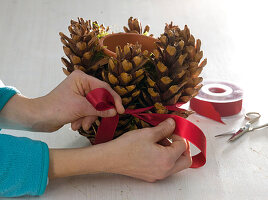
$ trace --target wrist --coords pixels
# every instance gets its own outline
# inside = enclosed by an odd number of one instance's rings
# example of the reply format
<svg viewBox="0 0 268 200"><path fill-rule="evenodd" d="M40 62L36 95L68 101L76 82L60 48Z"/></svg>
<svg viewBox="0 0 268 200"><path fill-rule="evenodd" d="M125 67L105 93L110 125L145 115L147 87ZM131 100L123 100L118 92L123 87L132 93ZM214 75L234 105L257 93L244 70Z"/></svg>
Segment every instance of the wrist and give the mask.
<svg viewBox="0 0 268 200"><path fill-rule="evenodd" d="M112 170L110 169L114 168L114 159L110 156L112 156L111 151L112 153L112 146L110 146L110 142L106 143L91 146L87 148L86 147L86 152L85 154L87 158L89 154L91 159L87 159L87 168L87 173L112 173Z"/></svg>
<svg viewBox="0 0 268 200"><path fill-rule="evenodd" d="M52 116L55 116L57 111L52 108L51 109L52 102L49 102L49 99L44 96L42 97L35 98L33 99L29 99L29 105L30 103L29 109L29 113L31 113L32 119L31 129L34 131L47 132L51 132L56 130L60 128L61 127L57 127L57 120Z"/></svg>
<svg viewBox="0 0 268 200"><path fill-rule="evenodd" d="M84 148L72 149L50 149L49 152L49 175L48 173L50 179L62 177L74 176L76 175L91 174L107 172L107 160L106 152L105 144L99 144L101 145L92 146Z"/></svg>
<svg viewBox="0 0 268 200"><path fill-rule="evenodd" d="M2 128L11 129L25 130L34 131L46 131L45 120L50 119L49 115L50 115L47 110L42 100L43 97L40 98L30 99L21 95L17 94L16 94L7 102L0 113L0 123Z"/></svg>
<svg viewBox="0 0 268 200"><path fill-rule="evenodd" d="M102 158L104 165L103 163L101 170L106 173L123 174L123 170L121 168L123 165L124 167L124 159L122 155L119 153L125 148L121 145L118 145L116 140L113 140L106 143L96 145L96 147L98 147L101 149L98 151L102 153Z"/></svg>
<svg viewBox="0 0 268 200"><path fill-rule="evenodd" d="M18 94L16 94L9 100L3 108L0 114L1 118L1 127L3 128L14 129L31 130L33 124L35 120L34 113L31 104L32 106L31 100L25 97Z"/></svg>

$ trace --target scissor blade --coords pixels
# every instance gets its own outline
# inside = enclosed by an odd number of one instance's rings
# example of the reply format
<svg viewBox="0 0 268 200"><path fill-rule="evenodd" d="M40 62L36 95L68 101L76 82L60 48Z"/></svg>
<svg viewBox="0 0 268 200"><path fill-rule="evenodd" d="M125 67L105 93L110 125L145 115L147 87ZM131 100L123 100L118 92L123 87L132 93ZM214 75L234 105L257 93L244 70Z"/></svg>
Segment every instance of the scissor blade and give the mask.
<svg viewBox="0 0 268 200"><path fill-rule="evenodd" d="M234 130L232 131L227 132L220 134L214 136L216 137L220 137L233 135L237 132Z"/></svg>
<svg viewBox="0 0 268 200"><path fill-rule="evenodd" d="M232 134L234 135L230 137L228 141L229 142L231 142L242 136L246 131L244 128L240 128L235 134Z"/></svg>

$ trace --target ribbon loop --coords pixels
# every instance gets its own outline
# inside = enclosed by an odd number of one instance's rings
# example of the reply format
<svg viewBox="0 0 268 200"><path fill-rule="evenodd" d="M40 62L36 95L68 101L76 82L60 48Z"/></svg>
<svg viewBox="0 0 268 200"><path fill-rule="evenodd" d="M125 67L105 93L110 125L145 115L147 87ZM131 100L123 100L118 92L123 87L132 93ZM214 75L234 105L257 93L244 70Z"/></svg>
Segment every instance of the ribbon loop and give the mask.
<svg viewBox="0 0 268 200"><path fill-rule="evenodd" d="M201 130L195 125L191 122L181 117L174 115L168 114L146 113L142 113L153 108L153 106L145 108L137 109L127 109L125 114L129 114L142 120L154 126L156 126L160 123L168 118L173 118L176 124L174 134L186 139L197 147L201 152L191 158L193 162L191 168L198 168L202 166L206 163L206 140L205 136ZM106 89L102 88L98 88L94 90L87 94L86 98L97 110L102 111L114 108L114 100L112 96ZM95 140L95 144L103 143L112 140L119 120L119 115L113 116L115 117L102 118L101 123L98 129ZM177 104L170 106L165 106L170 110L174 111L178 109L182 104Z"/></svg>

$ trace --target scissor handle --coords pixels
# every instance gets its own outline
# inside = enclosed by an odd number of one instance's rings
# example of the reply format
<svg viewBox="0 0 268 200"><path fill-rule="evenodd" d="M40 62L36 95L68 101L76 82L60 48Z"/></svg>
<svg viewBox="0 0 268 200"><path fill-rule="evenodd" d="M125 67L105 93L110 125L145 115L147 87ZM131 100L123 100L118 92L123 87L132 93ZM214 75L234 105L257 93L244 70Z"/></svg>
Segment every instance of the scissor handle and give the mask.
<svg viewBox="0 0 268 200"><path fill-rule="evenodd" d="M266 127L268 127L268 123L265 124L252 128L252 131Z"/></svg>
<svg viewBox="0 0 268 200"><path fill-rule="evenodd" d="M257 112L249 112L245 114L245 118L248 120L250 121L248 123L252 124L258 120L261 116L261 114Z"/></svg>

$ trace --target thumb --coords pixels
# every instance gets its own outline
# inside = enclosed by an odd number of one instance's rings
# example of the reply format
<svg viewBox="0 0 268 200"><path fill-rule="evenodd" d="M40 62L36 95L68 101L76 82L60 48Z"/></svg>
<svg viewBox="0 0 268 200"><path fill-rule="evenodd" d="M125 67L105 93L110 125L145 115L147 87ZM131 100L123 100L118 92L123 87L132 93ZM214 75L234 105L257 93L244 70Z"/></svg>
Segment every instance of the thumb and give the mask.
<svg viewBox="0 0 268 200"><path fill-rule="evenodd" d="M102 111L97 111L96 109L96 116L103 117L112 117L116 115L117 113L115 109L113 108L108 110Z"/></svg>
<svg viewBox="0 0 268 200"><path fill-rule="evenodd" d="M172 135L175 129L175 121L171 118L169 118L159 124L158 126L152 128L153 130L152 129L153 135L153 139L156 143L157 142Z"/></svg>
<svg viewBox="0 0 268 200"><path fill-rule="evenodd" d="M83 115L83 116L87 116L91 115L91 116L108 117L112 117L116 115L117 113L115 109L116 108L112 108L108 110L100 111L96 110L86 99L85 97L83 100L83 102L84 102L81 107Z"/></svg>

